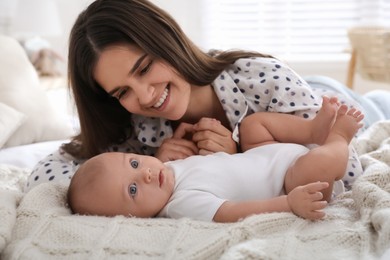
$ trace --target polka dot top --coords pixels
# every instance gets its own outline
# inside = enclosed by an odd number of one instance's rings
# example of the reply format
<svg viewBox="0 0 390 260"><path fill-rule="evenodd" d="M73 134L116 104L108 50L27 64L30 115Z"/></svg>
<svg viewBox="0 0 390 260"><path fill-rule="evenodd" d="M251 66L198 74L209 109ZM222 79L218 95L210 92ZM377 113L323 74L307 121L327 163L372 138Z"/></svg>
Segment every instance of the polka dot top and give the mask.
<svg viewBox="0 0 390 260"><path fill-rule="evenodd" d="M239 124L244 117L258 111L290 113L306 118L312 118L319 109L321 102L321 95L316 93L306 82L285 64L278 60L271 58L247 58L238 60L226 68L214 81L212 85L225 111L233 132L233 139L239 143L239 135L238 128ZM133 135L123 144L110 147L106 151L132 152L142 154L153 155L164 139L173 136L173 131L169 120L158 118L148 118L134 114L132 119L135 130ZM50 181L69 180L81 162L60 149L42 160L36 165L28 179L26 191L41 183Z"/></svg>

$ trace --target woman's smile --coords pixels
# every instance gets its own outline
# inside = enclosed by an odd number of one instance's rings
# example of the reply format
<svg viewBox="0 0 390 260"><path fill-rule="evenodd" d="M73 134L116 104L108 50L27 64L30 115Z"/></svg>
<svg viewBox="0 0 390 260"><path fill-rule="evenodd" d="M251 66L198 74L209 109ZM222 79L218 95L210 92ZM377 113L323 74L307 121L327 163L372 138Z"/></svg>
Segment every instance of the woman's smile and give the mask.
<svg viewBox="0 0 390 260"><path fill-rule="evenodd" d="M161 111L165 108L168 103L169 99L169 83L168 86L164 89L163 93L159 99L159 100L153 107L158 110Z"/></svg>

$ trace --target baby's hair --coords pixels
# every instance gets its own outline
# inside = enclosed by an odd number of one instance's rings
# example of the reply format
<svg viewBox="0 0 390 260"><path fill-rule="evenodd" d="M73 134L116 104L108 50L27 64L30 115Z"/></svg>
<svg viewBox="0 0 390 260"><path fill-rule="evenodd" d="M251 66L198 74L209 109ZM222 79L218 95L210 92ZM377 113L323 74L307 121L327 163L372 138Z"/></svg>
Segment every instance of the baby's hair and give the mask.
<svg viewBox="0 0 390 260"><path fill-rule="evenodd" d="M88 206L88 202L89 194L93 188L95 184L103 175L99 174L98 167L95 167L92 163L92 167L88 161L79 167L74 174L70 182L69 187L67 193L67 203L73 214L85 214L89 215L90 210Z"/></svg>
<svg viewBox="0 0 390 260"><path fill-rule="evenodd" d="M67 192L67 204L69 207L73 215L77 213L74 208L73 206L74 204L73 202L75 198L74 192L75 194L75 177L77 174L80 168L76 170L76 171L71 179Z"/></svg>

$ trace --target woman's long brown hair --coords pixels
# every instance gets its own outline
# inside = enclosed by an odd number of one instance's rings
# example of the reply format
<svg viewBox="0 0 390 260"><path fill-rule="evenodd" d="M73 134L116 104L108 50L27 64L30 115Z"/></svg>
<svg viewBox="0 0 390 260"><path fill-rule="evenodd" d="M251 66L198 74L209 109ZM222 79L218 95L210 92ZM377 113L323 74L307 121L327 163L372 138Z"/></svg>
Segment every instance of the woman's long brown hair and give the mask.
<svg viewBox="0 0 390 260"><path fill-rule="evenodd" d="M164 60L180 73L190 84L201 86L208 85L230 64L239 58L250 57L271 57L260 53L236 50L234 51L216 52L212 55L203 51L191 42L171 16L163 10L146 0L97 0L79 15L71 31L69 43L68 70L68 79L78 112L81 132L68 144L63 145L63 149L77 158L90 158L115 143L120 143L129 138L132 128L130 118L131 114L122 107L117 100L108 95L93 78L93 72L101 52L106 48L115 44L136 44L147 53L155 58Z"/></svg>

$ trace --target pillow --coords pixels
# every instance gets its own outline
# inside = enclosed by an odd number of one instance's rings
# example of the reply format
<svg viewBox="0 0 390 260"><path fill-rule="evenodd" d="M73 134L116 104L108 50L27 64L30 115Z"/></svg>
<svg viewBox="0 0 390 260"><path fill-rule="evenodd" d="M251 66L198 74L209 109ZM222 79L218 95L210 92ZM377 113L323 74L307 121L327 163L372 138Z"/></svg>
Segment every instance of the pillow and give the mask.
<svg viewBox="0 0 390 260"><path fill-rule="evenodd" d="M66 139L73 135L73 131L67 116L58 113L51 105L45 92L40 85L38 74L29 60L25 51L18 41L8 36L0 35L0 102L5 104L26 115L26 120L8 139L3 147L8 147L44 141Z"/></svg>
<svg viewBox="0 0 390 260"><path fill-rule="evenodd" d="M4 144L8 139L15 131L23 123L25 119L25 115L6 105L0 102L0 134L1 132L0 139L0 148L2 148Z"/></svg>

